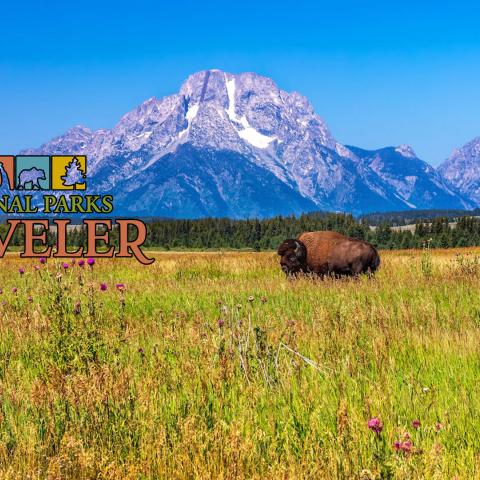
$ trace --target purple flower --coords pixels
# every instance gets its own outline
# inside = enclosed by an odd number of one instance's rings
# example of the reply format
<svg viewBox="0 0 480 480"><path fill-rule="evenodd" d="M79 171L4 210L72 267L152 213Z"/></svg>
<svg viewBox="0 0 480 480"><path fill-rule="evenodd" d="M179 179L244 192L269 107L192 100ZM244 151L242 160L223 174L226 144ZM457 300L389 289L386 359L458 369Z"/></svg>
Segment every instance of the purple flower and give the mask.
<svg viewBox="0 0 480 480"><path fill-rule="evenodd" d="M221 328L222 328L224 324L224 321L221 317L217 322L218 327Z"/></svg>
<svg viewBox="0 0 480 480"><path fill-rule="evenodd" d="M71 266L74 266L76 263L76 261L74 257L71 261Z"/></svg>
<svg viewBox="0 0 480 480"><path fill-rule="evenodd" d="M421 424L420 420L416 419L412 421L412 425L414 429L418 429L421 425Z"/></svg>
<svg viewBox="0 0 480 480"><path fill-rule="evenodd" d="M22 267L18 269L18 272L21 274L19 275L23 275L25 273L25 269Z"/></svg>
<svg viewBox="0 0 480 480"><path fill-rule="evenodd" d="M378 417L374 417L369 420L367 424L369 429L376 433L376 434L380 434L383 429L383 425L381 421Z"/></svg>
<svg viewBox="0 0 480 480"><path fill-rule="evenodd" d="M442 423L438 422L437 422L435 426L436 431L438 431L442 430L443 426Z"/></svg>
<svg viewBox="0 0 480 480"><path fill-rule="evenodd" d="M396 451L399 451L401 449L402 443L398 441L394 442L393 446Z"/></svg>
<svg viewBox="0 0 480 480"><path fill-rule="evenodd" d="M42 264L46 264L47 260L46 257L40 257L39 261L41 265Z"/></svg>
<svg viewBox="0 0 480 480"><path fill-rule="evenodd" d="M125 289L125 285L122 283L118 283L117 282L116 287L119 291L124 291Z"/></svg>
<svg viewBox="0 0 480 480"><path fill-rule="evenodd" d="M80 267L84 267L85 263L86 262L82 259L80 259L78 263L79 268Z"/></svg>
<svg viewBox="0 0 480 480"><path fill-rule="evenodd" d="M33 297L31 296L28 297L28 302L31 303L33 302Z"/></svg>
<svg viewBox="0 0 480 480"><path fill-rule="evenodd" d="M107 289L108 288L106 283L102 282L100 285L100 290L102 291L106 291Z"/></svg>
<svg viewBox="0 0 480 480"><path fill-rule="evenodd" d="M65 270L67 270L69 268L69 264L65 262L64 261L63 265L62 265Z"/></svg>
<svg viewBox="0 0 480 480"><path fill-rule="evenodd" d="M18 290L17 287L13 287L12 290L13 293L17 293Z"/></svg>
<svg viewBox="0 0 480 480"><path fill-rule="evenodd" d="M95 262L94 258L89 258L88 257L87 262L90 267L93 267L95 263Z"/></svg>

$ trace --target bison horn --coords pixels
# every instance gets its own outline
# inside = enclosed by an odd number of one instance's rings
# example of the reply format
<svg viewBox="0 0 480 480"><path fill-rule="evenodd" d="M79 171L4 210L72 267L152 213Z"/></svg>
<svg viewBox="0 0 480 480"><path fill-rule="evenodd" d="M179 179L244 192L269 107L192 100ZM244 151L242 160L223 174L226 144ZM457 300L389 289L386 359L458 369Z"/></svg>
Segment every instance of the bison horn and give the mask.
<svg viewBox="0 0 480 480"><path fill-rule="evenodd" d="M295 248L294 252L297 256L298 255L301 253L301 244L297 241L295 241L296 248Z"/></svg>

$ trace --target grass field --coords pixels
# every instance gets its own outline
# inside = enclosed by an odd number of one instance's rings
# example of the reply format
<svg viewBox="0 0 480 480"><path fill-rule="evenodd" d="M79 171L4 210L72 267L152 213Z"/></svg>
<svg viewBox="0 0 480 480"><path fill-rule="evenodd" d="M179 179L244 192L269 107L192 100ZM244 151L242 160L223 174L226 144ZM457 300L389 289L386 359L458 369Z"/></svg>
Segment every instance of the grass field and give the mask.
<svg viewBox="0 0 480 480"><path fill-rule="evenodd" d="M317 281L310 279L286 281L274 253L158 253L156 263L148 268L127 260L97 260L94 266L63 265L50 260L37 271L34 263L12 254L3 259L0 274L0 479L121 479L248 478L261 479L332 478L465 479L480 478L480 266L470 249L426 252L382 252L382 267L375 279Z"/></svg>

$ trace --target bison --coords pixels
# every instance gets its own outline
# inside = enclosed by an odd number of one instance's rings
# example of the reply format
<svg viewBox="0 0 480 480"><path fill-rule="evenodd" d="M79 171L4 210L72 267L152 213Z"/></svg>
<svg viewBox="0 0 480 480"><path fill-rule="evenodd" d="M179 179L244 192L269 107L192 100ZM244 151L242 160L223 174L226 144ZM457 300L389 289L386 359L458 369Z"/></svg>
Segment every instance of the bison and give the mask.
<svg viewBox="0 0 480 480"><path fill-rule="evenodd" d="M377 270L380 264L380 257L374 246L367 242L347 237L336 232L330 231L304 232L296 239L286 239L279 247L277 253L281 257L280 264L283 271L288 275L295 275L303 273L315 274L322 277L329 276L357 276L363 273L372 274Z"/></svg>

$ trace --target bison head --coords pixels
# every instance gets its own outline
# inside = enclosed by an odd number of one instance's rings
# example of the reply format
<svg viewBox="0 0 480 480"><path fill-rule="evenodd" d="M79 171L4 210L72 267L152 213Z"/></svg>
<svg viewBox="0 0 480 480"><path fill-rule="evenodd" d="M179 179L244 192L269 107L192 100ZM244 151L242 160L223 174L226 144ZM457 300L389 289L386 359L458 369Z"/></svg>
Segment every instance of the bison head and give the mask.
<svg viewBox="0 0 480 480"><path fill-rule="evenodd" d="M277 251L281 258L280 263L282 270L288 275L292 275L301 272L306 272L307 268L307 249L303 242L296 239L286 239L279 247Z"/></svg>

